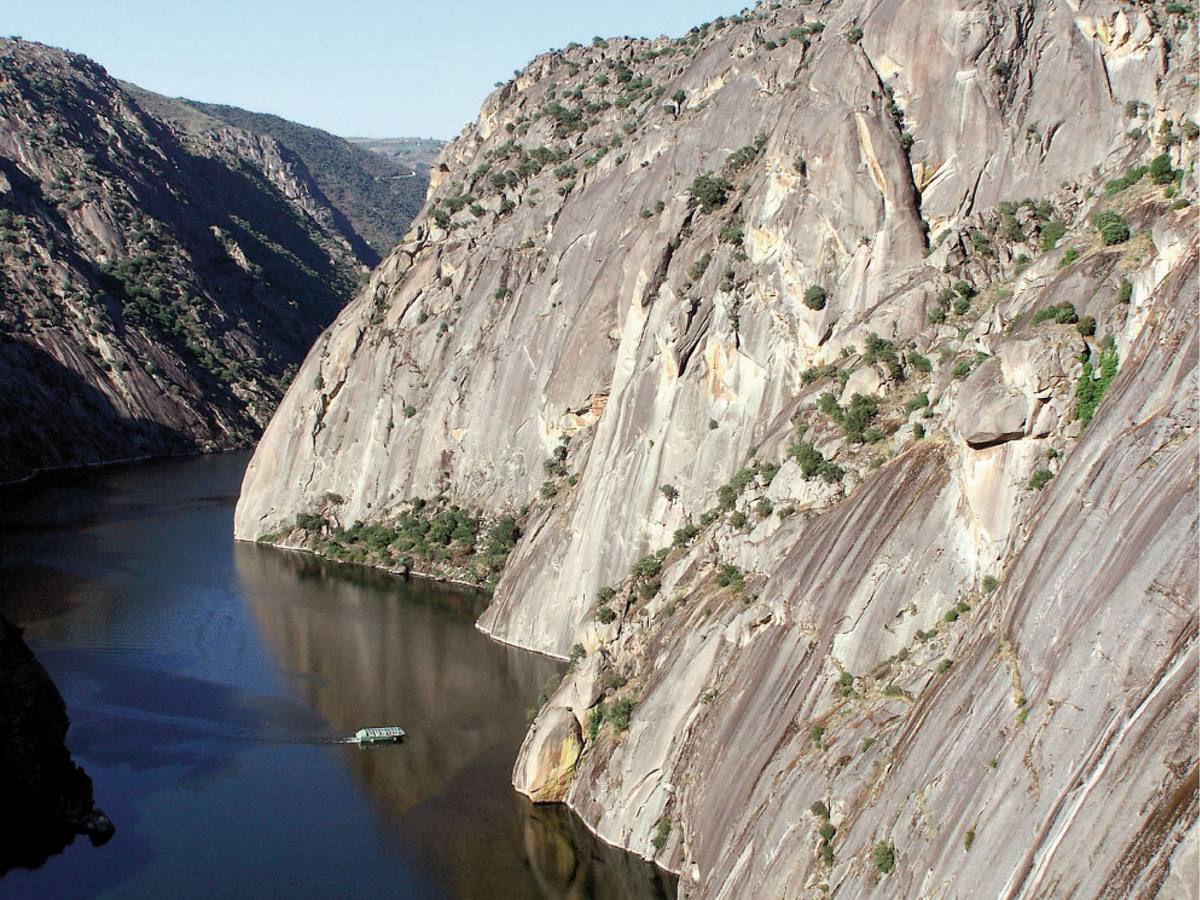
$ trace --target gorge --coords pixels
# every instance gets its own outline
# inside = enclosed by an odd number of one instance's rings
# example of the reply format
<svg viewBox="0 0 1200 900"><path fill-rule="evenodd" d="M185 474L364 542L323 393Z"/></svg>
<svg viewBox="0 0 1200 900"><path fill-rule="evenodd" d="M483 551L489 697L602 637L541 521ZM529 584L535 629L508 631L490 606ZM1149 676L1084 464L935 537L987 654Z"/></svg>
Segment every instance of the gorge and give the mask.
<svg viewBox="0 0 1200 900"><path fill-rule="evenodd" d="M169 893L199 864L188 849L221 822L212 891L236 893L254 879L315 893L403 891L415 896L1200 898L1200 585L1197 10L1159 0L766 0L668 38L599 37L540 54L489 94L475 119L429 161L430 141L337 137L269 115L157 95L114 79L87 58L20 39L0 42L0 482L115 459L255 448L9 487L0 529L1 612L22 626L81 727L68 738L128 842L66 848L60 868L6 875L20 889ZM400 723L412 738L388 754L321 745L360 726Z"/></svg>

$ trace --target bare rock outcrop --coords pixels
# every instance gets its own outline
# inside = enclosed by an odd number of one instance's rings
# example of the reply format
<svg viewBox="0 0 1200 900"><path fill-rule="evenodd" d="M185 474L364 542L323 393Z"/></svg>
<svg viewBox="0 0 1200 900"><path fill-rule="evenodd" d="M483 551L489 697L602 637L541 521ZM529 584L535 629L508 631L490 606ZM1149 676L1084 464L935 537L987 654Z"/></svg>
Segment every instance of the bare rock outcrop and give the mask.
<svg viewBox="0 0 1200 900"><path fill-rule="evenodd" d="M569 710L556 706L539 719L537 728L531 729L522 747L520 763L514 772L514 786L535 801L542 802L561 801L566 797L583 745L579 723Z"/></svg>
<svg viewBox="0 0 1200 900"><path fill-rule="evenodd" d="M1031 402L1023 392L1005 384L1000 378L1000 362L990 359L978 367L964 385L958 396L959 411L954 426L969 445L976 448L1021 437L1025 435Z"/></svg>
<svg viewBox="0 0 1200 900"><path fill-rule="evenodd" d="M510 643L581 660L535 721L513 777L532 796L564 799L600 835L680 873L689 896L806 896L826 890L851 896L1044 895L1154 895L1195 856L1194 671L1196 663L1196 112L1182 62L1195 52L1194 26L1162 4L934 2L848 2L765 4L671 40L607 40L543 55L499 90L439 160L423 216L310 353L249 466L235 521L239 539L278 539L394 565L413 513L427 502L516 520L521 528L479 627ZM326 521L327 497L338 496L337 521L373 523L375 541ZM448 535L416 549L436 560L461 546Z"/></svg>

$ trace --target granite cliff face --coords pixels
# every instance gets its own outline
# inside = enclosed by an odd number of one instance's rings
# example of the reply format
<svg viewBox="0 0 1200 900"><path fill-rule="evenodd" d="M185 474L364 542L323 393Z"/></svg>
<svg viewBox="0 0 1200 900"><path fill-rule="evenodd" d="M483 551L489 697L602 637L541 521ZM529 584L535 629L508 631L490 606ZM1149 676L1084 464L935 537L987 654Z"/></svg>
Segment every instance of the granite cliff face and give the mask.
<svg viewBox="0 0 1200 900"><path fill-rule="evenodd" d="M1197 851L1196 674L1196 109L1186 69L1196 50L1193 21L1175 5L1061 2L908 4L864 2L767 4L669 41L607 40L543 55L486 101L478 121L445 149L422 217L310 353L254 455L238 506L236 533L392 565L412 548L412 510L461 507L487 519L510 513L521 530L480 626L501 640L578 660L531 730L513 780L534 799L567 801L599 835L681 872L688 896L803 896L826 889L847 896L1189 895ZM416 543L428 569L448 571L473 536Z"/></svg>
<svg viewBox="0 0 1200 900"><path fill-rule="evenodd" d="M359 285L376 256L339 208L329 200L299 156L268 134L236 128L184 104L117 84L101 67L84 57L25 41L0 40L0 378L0 482L20 479L39 469L148 455L244 445L260 432L307 348ZM345 143L346 153L364 153Z"/></svg>

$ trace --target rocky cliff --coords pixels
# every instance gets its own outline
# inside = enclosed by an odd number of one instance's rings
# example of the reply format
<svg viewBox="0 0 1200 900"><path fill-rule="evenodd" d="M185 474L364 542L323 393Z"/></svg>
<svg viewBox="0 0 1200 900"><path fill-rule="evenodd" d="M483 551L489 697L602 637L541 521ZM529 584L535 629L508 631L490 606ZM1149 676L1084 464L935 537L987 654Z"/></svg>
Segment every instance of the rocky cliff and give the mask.
<svg viewBox="0 0 1200 900"><path fill-rule="evenodd" d="M567 801L600 835L681 872L687 895L1006 896L1178 894L1190 889L1197 854L1196 673L1196 109L1187 69L1196 47L1191 9L1177 4L1022 2L847 2L765 4L670 40L607 40L543 55L486 101L478 120L442 153L422 217L310 353L250 464L236 518L237 535L482 580L502 570L481 627L503 640L577 661L532 728L513 780L535 799ZM483 546L482 526L495 519L516 542L506 554Z"/></svg>
<svg viewBox="0 0 1200 900"><path fill-rule="evenodd" d="M21 478L38 469L147 455L245 445L262 428L311 342L360 284L376 254L323 192L299 156L268 134L238 129L177 102L137 92L163 115L156 117L94 62L83 57L22 40L0 40L0 378L0 482Z"/></svg>

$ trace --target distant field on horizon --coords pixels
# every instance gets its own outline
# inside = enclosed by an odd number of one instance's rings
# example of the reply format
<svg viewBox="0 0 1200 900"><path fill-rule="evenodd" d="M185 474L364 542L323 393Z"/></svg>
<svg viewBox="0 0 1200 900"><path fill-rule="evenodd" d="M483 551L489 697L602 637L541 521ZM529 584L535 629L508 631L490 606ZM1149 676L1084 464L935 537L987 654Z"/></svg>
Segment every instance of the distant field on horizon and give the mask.
<svg viewBox="0 0 1200 900"><path fill-rule="evenodd" d="M431 138L415 138L409 137L381 138L351 137L344 138L349 142L370 151L387 157L401 163L415 168L428 167L447 142Z"/></svg>

